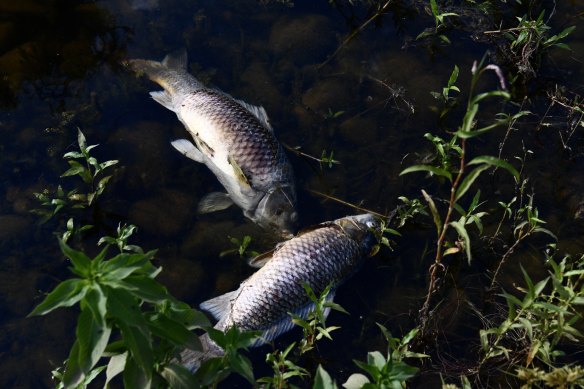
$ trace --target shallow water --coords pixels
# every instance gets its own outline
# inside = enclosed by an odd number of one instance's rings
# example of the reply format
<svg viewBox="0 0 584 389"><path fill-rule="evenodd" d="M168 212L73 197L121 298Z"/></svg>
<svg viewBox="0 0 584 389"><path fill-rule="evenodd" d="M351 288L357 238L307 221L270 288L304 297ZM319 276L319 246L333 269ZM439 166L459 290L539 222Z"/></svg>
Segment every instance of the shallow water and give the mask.
<svg viewBox="0 0 584 389"><path fill-rule="evenodd" d="M416 3L398 2L387 15L370 24L324 65L350 32L369 18L366 5L352 8L341 2L297 2L294 7L250 1L140 1L136 0L74 1L0 1L0 327L0 387L41 388L52 386L50 371L62 364L74 339L75 311L62 309L46 317L24 318L49 290L70 275L52 232L65 230L63 218L40 225L30 210L39 206L32 194L61 184L69 190L80 184L73 178L58 178L67 166L61 155L76 148L76 129L81 127L99 160L121 160L96 213L78 211L75 222L96 224L97 228L76 244L93 253L98 237L113 233L119 221L136 224L139 231L133 242L147 249L160 248L156 263L164 268L159 278L175 296L195 306L205 299L234 289L252 271L237 255L218 257L221 252L234 247L228 237L253 236L252 249L262 251L272 246L275 239L245 219L237 208L210 215L196 215L197 200L221 186L209 170L177 154L168 142L186 134L174 115L147 96L157 86L126 71L119 63L126 58L161 59L167 52L186 47L191 70L198 78L240 99L266 108L278 138L287 145L319 158L324 149L342 163L331 168L289 152L297 179L302 226L351 214L354 210L311 193L316 190L385 214L395 208L398 196L420 197L420 189L442 196L447 190L422 174L399 176L400 171L431 153L431 146L422 136L428 132L444 136L444 129L457 127L462 111L458 109L442 124L429 107L437 104L429 92L442 90L455 64L461 69L460 86L464 92L468 86L471 64L489 50L496 54L494 43L477 43L468 37L477 20L469 16L448 34L451 45L415 42L415 37L434 22ZM557 32L571 24L579 27L567 40L573 51L554 50L543 61L537 80L513 89L516 96L527 95L524 108L533 112L510 136L502 154L509 160L523 154L522 145L535 152L524 168L547 228L560 236L559 250L577 254L584 251L582 219L575 218L583 197L584 138L577 117L568 118L560 105L551 107L545 91L557 86L581 95L583 83L584 25L577 1L559 3L550 23ZM322 361L340 384L356 369L351 358L364 358L367 350L386 348L374 322L384 323L396 335L413 328L426 291L427 268L433 259L434 227L427 221L405 227L392 252L385 249L339 290L336 298L352 315L332 314L328 322L341 326L333 343L321 342L318 357L304 362L310 368ZM449 314L437 333L438 341L448 340L433 365L460 363L477 350L467 347L470 339L476 340L481 323L471 313L464 301L474 301L488 282L485 272L492 269L491 254L478 243L472 267L457 263L456 285L445 299ZM541 236L520 247L502 276L504 286L520 280L519 261L536 277L543 275L541 247L550 240ZM511 191L513 183L509 176L499 174L481 180L484 200ZM472 144L470 153L495 154L506 132L503 127ZM412 384L421 388L439 381L431 365ZM500 111L500 103L481 106L483 118ZM253 361L261 368L267 347L252 352ZM495 89L497 81L492 75L481 84ZM299 339L295 331L276 345ZM484 227L493 230L499 218L493 217ZM551 126L537 127L545 114ZM488 211L497 212L494 199ZM509 6L505 12L522 12Z"/></svg>

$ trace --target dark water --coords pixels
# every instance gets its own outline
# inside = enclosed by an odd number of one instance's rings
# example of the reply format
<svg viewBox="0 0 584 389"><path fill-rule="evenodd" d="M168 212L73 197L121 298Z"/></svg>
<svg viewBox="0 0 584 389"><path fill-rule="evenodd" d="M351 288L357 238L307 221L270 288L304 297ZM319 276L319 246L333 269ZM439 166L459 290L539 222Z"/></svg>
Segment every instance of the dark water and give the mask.
<svg viewBox="0 0 584 389"><path fill-rule="evenodd" d="M294 7L250 1L132 0L82 1L0 0L0 387L41 388L52 386L50 371L62 364L74 339L75 311L64 309L42 318L24 318L58 282L71 276L52 233L65 229L62 216L40 226L30 210L39 206L32 194L62 184L67 190L81 184L75 178L58 178L67 166L61 155L76 148L76 129L81 127L99 160L120 159L119 167L96 211L75 212L76 222L97 225L77 246L94 253L98 237L113 233L119 221L139 226L133 242L147 249L160 248L157 260L164 270L159 278L176 297L192 304L233 289L252 271L238 256L219 257L219 253L234 246L227 237L253 236L252 248L261 252L274 244L274 239L246 220L238 209L202 216L195 214L198 199L221 186L206 168L182 157L171 148L169 141L186 134L174 114L152 101L147 92L158 87L125 71L119 62L126 58L161 59L167 52L186 47L192 72L206 82L252 104L265 106L280 141L315 157L332 150L341 164L330 168L290 153L297 178L302 225L309 225L355 212L351 209L313 194L310 190L324 192L385 214L398 205L397 196L420 197L420 188L445 198L448 189L420 175L397 176L404 167L418 162L433 149L422 137L426 131L446 137L445 130L460 124L461 108L441 123L430 107L437 104L429 92L442 90L455 64L461 68L460 84L463 94L469 83L471 64L489 50L493 61L501 60L496 42L474 41L470 35L488 21L469 11L447 34L453 43L444 45L435 40L416 42L415 37L434 22L419 3L398 2L344 46L327 64L321 66L355 28L372 16L366 3L353 8L342 2L297 2ZM579 27L567 40L573 51L552 50L542 61L536 78L513 86L514 98L534 114L519 123L507 142L502 156L511 161L526 148L534 151L525 168L542 217L560 238L559 250L574 253L584 252L583 223L576 216L582 199L584 154L581 117L568 117L567 111L557 104L551 108L547 91L560 90L569 96L582 95L584 52L582 6L575 0L555 5L551 2L538 5L555 12L549 23L557 33L571 24ZM384 250L338 291L337 299L352 315L331 315L330 323L341 326L333 344L322 341L316 357L303 362L313 370L321 361L340 384L356 369L350 359L365 357L366 351L385 347L374 322L384 323L397 336L413 327L426 290L427 269L433 259L434 229L428 220L405 227L394 251ZM437 335L432 361L412 384L420 388L438 384L436 371L462 372L466 361L476 359L481 322L472 315L465 301L474 301L488 281L494 254L478 243L472 267L453 261L457 281L445 298L446 310ZM519 247L500 279L508 285L520 279L519 262L533 271L534 278L543 275L541 247L550 240L541 237ZM494 212L484 228L491 232L498 221L497 196L512 194L512 179L499 173L480 181L484 199L491 199L485 210ZM501 128L472 144L470 153L496 154L507 129ZM509 4L496 16L510 20L524 11L520 6ZM480 106L483 118L509 108L496 104ZM268 347L251 353L260 371ZM491 75L482 83L485 88L495 88L497 80ZM298 332L287 335L280 344L299 339ZM550 126L538 126L545 114Z"/></svg>

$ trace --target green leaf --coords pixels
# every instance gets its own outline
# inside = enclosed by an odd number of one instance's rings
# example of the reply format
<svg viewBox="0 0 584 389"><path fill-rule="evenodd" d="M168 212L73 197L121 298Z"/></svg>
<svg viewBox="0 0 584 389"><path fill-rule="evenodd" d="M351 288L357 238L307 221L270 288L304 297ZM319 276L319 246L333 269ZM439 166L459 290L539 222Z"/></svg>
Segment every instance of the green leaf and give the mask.
<svg viewBox="0 0 584 389"><path fill-rule="evenodd" d="M61 239L59 239L59 243L62 253L71 260L71 262L77 272L85 277L89 277L89 271L91 263L91 259L84 253L73 249L69 246Z"/></svg>
<svg viewBox="0 0 584 389"><path fill-rule="evenodd" d="M448 178L449 181L452 181L452 177L451 173L444 169L443 169L428 165L413 165L401 171L399 175L402 175L414 172L424 171L429 172L438 176L442 176Z"/></svg>
<svg viewBox="0 0 584 389"><path fill-rule="evenodd" d="M85 296L84 304L91 312L95 321L97 322L100 327L105 327L106 323L105 317L107 312L106 303L107 299L104 293L99 284L93 284L89 289Z"/></svg>
<svg viewBox="0 0 584 389"><path fill-rule="evenodd" d="M79 342L76 340L71 349L70 352L62 382L63 382L64 388L76 388L83 380L85 376L79 364Z"/></svg>
<svg viewBox="0 0 584 389"><path fill-rule="evenodd" d="M353 373L348 379L342 386L347 389L360 389L366 384L370 382L368 378L364 375L359 373Z"/></svg>
<svg viewBox="0 0 584 389"><path fill-rule="evenodd" d="M471 251L470 239L465 227L464 224L457 221L454 221L450 223L457 231L459 235L463 240L464 241L465 249L468 260L469 266L472 260Z"/></svg>
<svg viewBox="0 0 584 389"><path fill-rule="evenodd" d="M252 365L249 359L243 355L239 353L235 353L231 359L230 357L230 364L232 369L239 374L245 378L251 383L255 383L253 372Z"/></svg>
<svg viewBox="0 0 584 389"><path fill-rule="evenodd" d="M140 310L137 300L126 291L121 289L114 289L106 287L108 313L118 321L126 325L138 328L144 333L148 333L147 322Z"/></svg>
<svg viewBox="0 0 584 389"><path fill-rule="evenodd" d="M473 104L470 108L466 113L463 119L463 123L460 132L465 133L466 133L470 132L473 126L474 119L478 111L478 104Z"/></svg>
<svg viewBox="0 0 584 389"><path fill-rule="evenodd" d="M61 178L71 176L78 175L82 176L83 174L87 169L86 167L82 165L78 162L73 160L69 160L68 163L71 167L66 171L60 175Z"/></svg>
<svg viewBox="0 0 584 389"><path fill-rule="evenodd" d="M92 312L88 309L83 309L80 314L77 321L76 335L79 346L79 366L86 375L97 363L102 356L105 349L108 343L111 332L111 327L107 326L103 327L94 319Z"/></svg>
<svg viewBox="0 0 584 389"><path fill-rule="evenodd" d="M134 296L147 302L154 303L154 304L161 303L170 299L172 299L165 287L147 276L141 275L131 275L117 282L115 286L128 290Z"/></svg>
<svg viewBox="0 0 584 389"><path fill-rule="evenodd" d="M123 376L124 388L132 388L149 389L151 386L152 382L151 365L148 371L143 370L130 355L126 361L125 370L124 368Z"/></svg>
<svg viewBox="0 0 584 389"><path fill-rule="evenodd" d="M459 200L468 190L474 182L484 170L488 169L491 166L485 164L476 168L467 175L466 175L464 179L458 188L455 197L455 202Z"/></svg>
<svg viewBox="0 0 584 389"><path fill-rule="evenodd" d="M337 385L332 379L326 370L319 364L317 369L313 386L313 389L337 389Z"/></svg>
<svg viewBox="0 0 584 389"><path fill-rule="evenodd" d="M118 164L120 162L117 160L110 160L99 164L99 170L103 170L111 166Z"/></svg>
<svg viewBox="0 0 584 389"><path fill-rule="evenodd" d="M368 352L367 358L368 364L374 366L379 370L381 371L385 365L386 364L386 360L384 356L378 351L371 351L373 352Z"/></svg>
<svg viewBox="0 0 584 389"><path fill-rule="evenodd" d="M28 316L40 315L44 315L60 307L68 307L74 305L84 297L88 289L88 285L87 281L76 278L74 278L62 282L50 293L47 296Z"/></svg>
<svg viewBox="0 0 584 389"><path fill-rule="evenodd" d="M78 145L81 151L85 151L87 147L87 144L86 139L80 128L78 128Z"/></svg>
<svg viewBox="0 0 584 389"><path fill-rule="evenodd" d="M124 371L125 366L128 353L126 352L122 354L118 354L111 357L106 370L106 381L104 387L105 388L109 387L107 384L115 377Z"/></svg>
<svg viewBox="0 0 584 389"><path fill-rule="evenodd" d="M162 377L167 381L169 388L186 389L191 389L201 387L197 381L189 370L183 366L175 364L171 364L164 367L161 373Z"/></svg>
<svg viewBox="0 0 584 389"><path fill-rule="evenodd" d="M153 258L156 253L155 249L145 254L138 253L134 254L121 253L104 263L100 270L103 273L102 280L107 281L113 281L120 280L125 278L137 270L145 266Z"/></svg>
<svg viewBox="0 0 584 389"><path fill-rule="evenodd" d="M451 74L447 85L449 89L453 89L455 90L459 88L454 89L452 87L457 80L459 73L459 69L457 65L454 65L454 68Z"/></svg>
<svg viewBox="0 0 584 389"><path fill-rule="evenodd" d="M202 346L198 336L194 333L190 331L182 324L169 318L165 315L159 314L152 318L149 323L152 333L181 347L186 347L192 350L202 351Z"/></svg>
<svg viewBox="0 0 584 389"><path fill-rule="evenodd" d="M512 165L505 161L498 158L491 156L485 155L483 156L476 157L467 164L469 165L482 164L486 164L502 168L506 170L514 176L517 181L521 178L519 173Z"/></svg>
<svg viewBox="0 0 584 389"><path fill-rule="evenodd" d="M442 229L442 222L436 206L433 200L430 195L429 196L425 190L422 190L423 197L424 197L428 204L432 214L434 223L437 229L437 235L440 235L440 233Z"/></svg>
<svg viewBox="0 0 584 389"><path fill-rule="evenodd" d="M477 95L471 100L471 104L478 105L479 102L487 98L494 97L501 97L505 99L509 99L511 97L510 96L509 92L501 90L495 90L493 91L481 93Z"/></svg>
<svg viewBox="0 0 584 389"><path fill-rule="evenodd" d="M378 369L375 365L371 365L360 361L358 360L353 360L354 363L360 368L365 371L375 380L380 376L380 369Z"/></svg>
<svg viewBox="0 0 584 389"><path fill-rule="evenodd" d="M131 358L146 375L149 381L150 380L153 366L154 359L151 341L149 333L145 333L136 327L130 326L123 322L118 322L117 324L121 331L122 337L130 353Z"/></svg>

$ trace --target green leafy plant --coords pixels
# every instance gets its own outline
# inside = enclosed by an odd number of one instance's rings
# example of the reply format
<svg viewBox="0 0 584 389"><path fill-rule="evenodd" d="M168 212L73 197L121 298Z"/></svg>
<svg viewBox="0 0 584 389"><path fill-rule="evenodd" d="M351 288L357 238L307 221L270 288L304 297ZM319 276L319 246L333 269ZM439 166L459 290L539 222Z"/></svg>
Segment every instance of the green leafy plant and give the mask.
<svg viewBox="0 0 584 389"><path fill-rule="evenodd" d="M528 15L517 17L518 25L515 27L493 31L486 31L483 33L488 35L497 34L502 34L510 43L509 48L512 54L510 59L516 62L519 73L535 75L535 70L543 52L551 47L570 48L561 41L574 31L575 26L571 26L554 35L550 36L549 32L551 29L544 20L545 11L542 11L535 20L531 19Z"/></svg>
<svg viewBox="0 0 584 389"><path fill-rule="evenodd" d="M458 14L451 12L440 12L437 4L436 0L430 0L430 11L434 19L435 24L434 28L425 30L419 34L415 39L418 40L425 38L429 36L436 36L442 41L450 45L450 41L447 36L440 32L446 27L445 20L448 17L459 16Z"/></svg>
<svg viewBox="0 0 584 389"><path fill-rule="evenodd" d="M194 374L194 379L198 386L203 388L210 387L216 388L218 383L234 372L239 374L251 383L255 383L252 364L248 358L239 351L246 350L257 338L261 333L257 331L240 331L237 327L233 326L225 332L209 327L205 328L211 340L223 349L223 356L210 359L202 363L200 367Z"/></svg>
<svg viewBox="0 0 584 389"><path fill-rule="evenodd" d="M548 253L546 262L550 268L549 276L534 284L527 272L522 268L525 287L517 287L517 291L521 294L522 298L504 291L502 295L506 301L508 308L507 318L497 327L481 330L480 335L483 353L482 364L488 360L502 355L509 360L512 355L523 355L524 366L530 367L536 358L548 366L554 366L555 359L564 355L557 347L563 339L576 342L584 338L584 336L577 328L582 319L581 307L584 303L584 255L577 258L566 255L558 262ZM556 246L551 244L550 250ZM527 350L523 345L527 343Z"/></svg>
<svg viewBox="0 0 584 389"><path fill-rule="evenodd" d="M293 313L289 313L294 323L303 328L303 338L298 346L301 354L313 349L316 342L324 337L332 341L330 333L341 327L335 326L326 326L326 317L330 309L349 314L340 305L328 300L327 297L331 290L332 285L327 286L319 296L316 296L311 287L307 284L303 282L303 286L310 299L314 304L314 309L308 315L306 320Z"/></svg>
<svg viewBox="0 0 584 389"><path fill-rule="evenodd" d="M80 310L77 322L76 340L72 347L63 372L57 371L54 375L61 380L61 386L65 388L82 387L106 369L106 384L122 372L125 387L150 387L160 381L167 381L165 377L180 370L172 360L174 354L184 347L200 349L200 340L191 330L210 325L203 314L174 299L165 288L154 280L160 269L155 268L152 263L156 251L130 253L123 251L109 259L107 254L110 244L105 240L106 246L93 259L83 252L73 249L61 238L59 242L62 253L71 261L71 270L77 277L62 281L29 315L45 315L58 308L78 305ZM103 359L109 359L107 365L96 366Z"/></svg>
<svg viewBox="0 0 584 389"><path fill-rule="evenodd" d="M354 360L355 364L369 375L369 377L360 373L353 373L342 386L347 389L372 388L403 388L407 380L415 376L419 368L410 365L403 361L407 358L413 358L418 359L427 357L427 355L409 351L409 343L413 340L419 329L414 329L409 332L401 339L393 337L387 328L378 324L388 344L386 356L378 351L369 352L367 356L367 361L365 362Z"/></svg>
<svg viewBox="0 0 584 389"><path fill-rule="evenodd" d="M89 152L99 145L88 145L85 136L79 128L78 131L78 143L79 151L68 152L63 156L71 167L60 176L63 177L78 176L88 187L86 193L80 193L78 189L74 189L66 192L59 184L55 194L51 195L48 190L34 194L44 208L33 210L42 217L41 223L44 223L54 216L66 206L73 208L85 208L93 205L96 201L103 193L112 177L112 175L105 175L105 172L111 167L118 164L119 160L109 160L101 163Z"/></svg>
<svg viewBox="0 0 584 389"><path fill-rule="evenodd" d="M455 65L447 84L445 87L443 87L441 92L430 92L433 97L441 102L443 106L439 114L440 118L444 117L448 112L458 104L458 100L450 95L452 91L460 93L460 90L455 84L458 79L459 72L459 68ZM438 108L434 108L434 110L438 111Z"/></svg>
<svg viewBox="0 0 584 389"><path fill-rule="evenodd" d="M220 253L219 256L222 257L236 253L242 258L247 257L254 257L260 254L257 251L248 249L250 244L251 244L252 240L251 236L246 235L240 240L234 237L229 237L229 241L236 246L236 248L225 250Z"/></svg>
<svg viewBox="0 0 584 389"><path fill-rule="evenodd" d="M265 384L265 389L274 388L280 389L285 388L293 388L294 386L288 383L288 380L294 377L302 378L310 375L307 370L297 365L293 361L288 360L288 356L295 347L297 343L293 342L283 351L279 350L275 350L275 351L266 355L266 362L270 364L273 370L273 377L263 377L257 380L258 383Z"/></svg>
<svg viewBox="0 0 584 389"><path fill-rule="evenodd" d="M527 114L524 110L514 115L498 114L495 122L478 128L477 116L480 104L487 98L498 98L509 99L509 93L503 90L495 90L487 92L474 93L480 78L486 71L493 71L501 77L500 69L493 65L484 65L484 59L479 63L474 62L471 72L472 76L466 110L460 126L454 133L450 140L445 140L440 137L428 134L424 137L432 142L436 150L433 164L422 164L410 166L402 171L400 175L416 172L425 172L433 176L437 176L450 183L450 195L446 202L447 206L446 213L442 215L432 196L425 191L421 191L430 211L437 231L436 252L434 263L430 266L430 279L427 296L421 312L422 323L426 321L430 307L430 300L434 292L439 270L444 268L442 261L444 255L461 251L465 253L469 262L472 258L470 236L466 227L470 223L474 223L481 231L482 227L480 220L486 213L477 211L479 204L477 194L469 209L465 211L460 207L459 202L483 172L491 168L501 168L512 174L517 182L520 178L519 173L511 164L499 158L487 155L477 156L468 161L467 150L467 140L485 134L510 121ZM457 243L448 242L447 233L450 229L454 229L458 236ZM458 220L453 220L453 213L456 209L462 216ZM505 86L504 80L500 78L501 87ZM454 85L449 81L449 89ZM468 172L469 167L474 168Z"/></svg>

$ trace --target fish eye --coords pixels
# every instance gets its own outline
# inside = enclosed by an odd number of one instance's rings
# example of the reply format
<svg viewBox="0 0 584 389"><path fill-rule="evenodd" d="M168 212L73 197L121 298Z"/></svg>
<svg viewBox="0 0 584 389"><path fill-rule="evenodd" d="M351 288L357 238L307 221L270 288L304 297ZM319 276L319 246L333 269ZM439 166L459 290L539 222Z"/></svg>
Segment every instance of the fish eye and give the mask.
<svg viewBox="0 0 584 389"><path fill-rule="evenodd" d="M277 216L281 216L283 212L283 209L282 208L278 208L275 212L276 217Z"/></svg>

